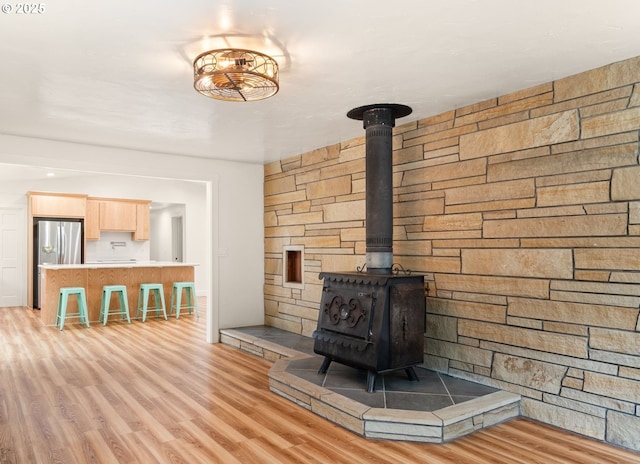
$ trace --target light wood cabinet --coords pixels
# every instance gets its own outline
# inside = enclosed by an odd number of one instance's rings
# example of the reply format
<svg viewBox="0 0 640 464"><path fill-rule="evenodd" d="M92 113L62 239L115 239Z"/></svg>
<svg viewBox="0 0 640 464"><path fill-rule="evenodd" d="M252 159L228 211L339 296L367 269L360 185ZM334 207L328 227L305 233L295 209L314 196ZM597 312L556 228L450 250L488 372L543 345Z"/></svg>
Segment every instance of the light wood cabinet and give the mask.
<svg viewBox="0 0 640 464"><path fill-rule="evenodd" d="M135 232L137 225L137 204L129 201L111 200L100 201L99 216L99 227L101 231L126 231Z"/></svg>
<svg viewBox="0 0 640 464"><path fill-rule="evenodd" d="M100 237L100 224L99 220L100 206L100 201L92 199L87 199L86 205L85 228L85 240L98 240Z"/></svg>
<svg viewBox="0 0 640 464"><path fill-rule="evenodd" d="M139 240L141 241L150 239L150 202L140 202L142 203L137 203L136 228L135 232L133 234L133 240Z"/></svg>
<svg viewBox="0 0 640 464"><path fill-rule="evenodd" d="M131 232L133 240L143 241L150 239L150 201L144 200L89 197L83 194L69 194L42 192L27 192L30 218L37 217L81 218L85 220L84 230L85 240L100 240L100 231L120 231Z"/></svg>
<svg viewBox="0 0 640 464"><path fill-rule="evenodd" d="M51 217L74 218L84 218L86 213L86 203L87 195L62 194L39 192L28 192L30 211L31 217Z"/></svg>
<svg viewBox="0 0 640 464"><path fill-rule="evenodd" d="M87 199L87 214L85 220L85 236L87 240L99 240L101 231L119 231L132 232L132 239L140 241L149 240L150 236L150 213L149 211L150 201L146 200L137 200L102 198L98 198L93 197Z"/></svg>

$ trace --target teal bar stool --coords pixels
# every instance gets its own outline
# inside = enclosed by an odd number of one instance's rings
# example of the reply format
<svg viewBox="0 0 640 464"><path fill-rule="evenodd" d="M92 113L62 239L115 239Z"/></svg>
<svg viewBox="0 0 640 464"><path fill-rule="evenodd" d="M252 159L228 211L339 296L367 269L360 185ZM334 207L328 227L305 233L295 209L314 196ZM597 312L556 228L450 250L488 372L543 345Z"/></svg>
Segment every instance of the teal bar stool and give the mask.
<svg viewBox="0 0 640 464"><path fill-rule="evenodd" d="M142 323L146 320L147 313L150 293L152 293L154 297L154 301L155 305L154 308L158 317L161 315L161 310L165 320L167 320L166 308L165 305L163 284L158 283L149 283L145 284L141 284L139 294L137 306L136 318L139 318L140 311L142 314Z"/></svg>
<svg viewBox="0 0 640 464"><path fill-rule="evenodd" d="M85 289L82 287L62 287L60 290L57 310L56 327L59 325L60 331L62 331L64 326L65 320L68 318L79 318L81 323L86 325L86 327L90 327L87 309L87 305ZM69 296L72 296L75 295L77 299L78 309L78 314L67 315L67 307Z"/></svg>
<svg viewBox="0 0 640 464"><path fill-rule="evenodd" d="M188 309L190 315L194 311L197 317L199 317L199 313L198 309L194 282L174 282L172 289L170 315L175 309L176 315L176 319L178 319L180 315L181 309ZM186 301L186 305L181 305L181 303L183 292L185 295Z"/></svg>
<svg viewBox="0 0 640 464"><path fill-rule="evenodd" d="M103 321L103 325L107 324L108 315L113 314L120 314L124 322L125 318L129 323L131 323L130 319L127 295L127 290L125 285L107 285L103 287L101 304L99 320ZM110 311L110 305L111 297L115 292L118 296L120 307Z"/></svg>

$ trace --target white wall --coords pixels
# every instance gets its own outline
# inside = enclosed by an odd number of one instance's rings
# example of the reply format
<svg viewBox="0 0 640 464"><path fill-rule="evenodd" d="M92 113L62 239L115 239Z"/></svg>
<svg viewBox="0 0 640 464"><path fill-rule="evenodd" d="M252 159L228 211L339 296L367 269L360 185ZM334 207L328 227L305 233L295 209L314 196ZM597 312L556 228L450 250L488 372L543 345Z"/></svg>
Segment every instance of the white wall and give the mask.
<svg viewBox="0 0 640 464"><path fill-rule="evenodd" d="M184 224L187 220L186 215L186 205L182 204L174 204L158 210L152 209L150 213L150 256L152 260L161 261L173 261L172 250L172 217L183 217L183 230L185 229ZM188 240L183 251L186 258L190 240ZM191 214L195 214L198 218L198 213L194 208L190 208ZM188 234L189 230L184 230Z"/></svg>
<svg viewBox="0 0 640 464"><path fill-rule="evenodd" d="M208 295L208 341L218 341L218 328L223 328L262 324L264 319L263 302L263 166L248 164L93 146L4 135L0 135L0 163L37 166L75 170L88 174L64 179L55 179L45 185L39 181L4 182L0 187L0 204L20 206L26 210L26 190L44 190L85 193L96 196L149 199L155 201L187 204L186 229L188 234L185 260L202 263L202 269L197 272L205 280L201 287Z"/></svg>

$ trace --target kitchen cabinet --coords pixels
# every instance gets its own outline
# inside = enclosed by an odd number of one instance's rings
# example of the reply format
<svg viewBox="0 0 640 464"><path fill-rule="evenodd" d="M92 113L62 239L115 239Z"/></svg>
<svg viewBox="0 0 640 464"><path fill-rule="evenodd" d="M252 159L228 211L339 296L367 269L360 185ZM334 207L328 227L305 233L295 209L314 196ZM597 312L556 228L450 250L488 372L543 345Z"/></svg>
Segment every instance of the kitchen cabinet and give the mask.
<svg viewBox="0 0 640 464"><path fill-rule="evenodd" d="M87 211L85 221L85 238L88 240L99 240L101 231L118 231L131 232L133 240L143 241L150 239L150 213L149 211L150 201L145 200L116 199L91 197L87 199Z"/></svg>
<svg viewBox="0 0 640 464"><path fill-rule="evenodd" d="M84 218L86 213L86 203L87 195L79 194L65 194L38 192L28 192L30 212L31 217L53 217L76 218Z"/></svg>
<svg viewBox="0 0 640 464"><path fill-rule="evenodd" d="M150 201L146 200L90 197L84 194L70 194L42 192L27 192L31 218L38 217L83 218L85 222L85 228L84 232L86 240L100 240L100 231L118 231L131 232L133 240L150 240Z"/></svg>
<svg viewBox="0 0 640 464"><path fill-rule="evenodd" d="M98 240L100 237L99 209L100 203L98 200L88 198L86 204L85 229L85 240Z"/></svg>
<svg viewBox="0 0 640 464"><path fill-rule="evenodd" d="M101 231L126 231L135 232L137 225L137 203L124 200L108 200L104 201L100 201L99 208L99 227Z"/></svg>
<svg viewBox="0 0 640 464"><path fill-rule="evenodd" d="M136 229L133 234L133 240L149 240L150 236L150 202L141 202L136 205L137 209L136 218Z"/></svg>

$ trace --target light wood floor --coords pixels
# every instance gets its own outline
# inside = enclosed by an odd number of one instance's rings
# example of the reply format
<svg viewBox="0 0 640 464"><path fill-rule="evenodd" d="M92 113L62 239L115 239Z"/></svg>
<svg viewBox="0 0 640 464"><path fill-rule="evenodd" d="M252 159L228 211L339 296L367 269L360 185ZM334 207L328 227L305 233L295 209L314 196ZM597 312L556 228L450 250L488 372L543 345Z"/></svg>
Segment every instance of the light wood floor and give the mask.
<svg viewBox="0 0 640 464"><path fill-rule="evenodd" d="M577 463L640 463L640 455L522 419L517 419L471 435L453 443L434 445L366 440L326 421L270 392L267 378L268 362L223 345L205 344L205 319L185 316L178 320L123 323L111 322L105 327L94 323L89 329L67 324L63 332L41 324L37 313L25 308L0 308L0 463L350 463Z"/></svg>

